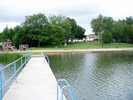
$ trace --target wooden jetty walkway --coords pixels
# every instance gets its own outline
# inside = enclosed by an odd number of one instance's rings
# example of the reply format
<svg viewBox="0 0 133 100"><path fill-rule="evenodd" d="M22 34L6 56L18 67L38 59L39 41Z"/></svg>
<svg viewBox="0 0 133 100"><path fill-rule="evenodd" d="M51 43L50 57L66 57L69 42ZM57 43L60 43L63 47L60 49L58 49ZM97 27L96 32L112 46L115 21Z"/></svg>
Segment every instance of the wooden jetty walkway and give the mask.
<svg viewBox="0 0 133 100"><path fill-rule="evenodd" d="M3 100L57 100L57 82L54 75L53 74L49 66L49 65L44 57L32 57L26 65L25 67L20 73L17 77L15 81L12 84L9 89L4 96Z"/></svg>

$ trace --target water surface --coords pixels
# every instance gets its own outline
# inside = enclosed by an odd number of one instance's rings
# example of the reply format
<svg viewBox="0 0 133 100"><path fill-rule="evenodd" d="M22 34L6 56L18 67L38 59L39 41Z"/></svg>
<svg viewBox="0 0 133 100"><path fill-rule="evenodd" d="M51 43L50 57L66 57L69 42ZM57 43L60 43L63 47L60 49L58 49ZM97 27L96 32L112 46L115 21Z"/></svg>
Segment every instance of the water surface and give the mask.
<svg viewBox="0 0 133 100"><path fill-rule="evenodd" d="M77 92L78 100L133 100L133 52L101 52L99 53L69 53L54 55L49 55L51 66L52 69L57 79L64 78L68 80L73 86L76 90Z"/></svg>

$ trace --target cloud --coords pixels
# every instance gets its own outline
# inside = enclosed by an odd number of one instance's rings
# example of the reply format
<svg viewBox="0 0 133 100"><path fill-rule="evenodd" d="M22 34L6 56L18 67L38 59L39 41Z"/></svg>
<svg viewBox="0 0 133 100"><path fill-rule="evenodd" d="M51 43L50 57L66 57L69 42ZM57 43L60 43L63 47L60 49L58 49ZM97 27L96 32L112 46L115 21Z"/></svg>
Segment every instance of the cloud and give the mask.
<svg viewBox="0 0 133 100"><path fill-rule="evenodd" d="M19 24L23 22L25 18L25 16L30 15L41 12L41 13L45 13L47 15L55 14L58 15L58 14L71 17L76 19L78 23L79 24L87 29L87 33L92 33L90 26L90 21L94 18L100 14L102 14L106 16L110 16L114 18L115 19L124 18L124 17L133 15L133 8L132 4L133 4L132 0L1 0L0 5L0 30L1 30L7 25L11 27L12 27Z"/></svg>
<svg viewBox="0 0 133 100"><path fill-rule="evenodd" d="M20 23L14 22L0 22L0 31L3 31L4 28L8 26L8 27L12 28L16 26L16 25L20 25Z"/></svg>

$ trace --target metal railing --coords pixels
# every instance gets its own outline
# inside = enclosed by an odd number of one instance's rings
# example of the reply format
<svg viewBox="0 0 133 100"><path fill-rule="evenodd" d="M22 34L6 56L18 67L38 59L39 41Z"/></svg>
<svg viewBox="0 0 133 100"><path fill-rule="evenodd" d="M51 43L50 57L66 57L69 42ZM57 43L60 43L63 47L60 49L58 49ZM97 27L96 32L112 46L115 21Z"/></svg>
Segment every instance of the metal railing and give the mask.
<svg viewBox="0 0 133 100"><path fill-rule="evenodd" d="M69 83L67 80L63 79L59 79L57 82L57 100L77 100L77 98L75 90ZM48 63L49 64L50 64L49 57L48 58L47 54L43 53L43 54L45 58Z"/></svg>
<svg viewBox="0 0 133 100"><path fill-rule="evenodd" d="M30 59L31 58L31 54L29 53L22 56L22 57L7 65L0 70L0 100L2 100L3 97L5 93L8 89L13 80L14 80L21 70Z"/></svg>
<svg viewBox="0 0 133 100"><path fill-rule="evenodd" d="M48 64L50 64L49 58L47 54L46 53L42 53L44 56Z"/></svg>
<svg viewBox="0 0 133 100"><path fill-rule="evenodd" d="M69 83L68 81L64 79L60 79L59 81L58 79L57 92L57 100L77 100L77 98L75 90Z"/></svg>

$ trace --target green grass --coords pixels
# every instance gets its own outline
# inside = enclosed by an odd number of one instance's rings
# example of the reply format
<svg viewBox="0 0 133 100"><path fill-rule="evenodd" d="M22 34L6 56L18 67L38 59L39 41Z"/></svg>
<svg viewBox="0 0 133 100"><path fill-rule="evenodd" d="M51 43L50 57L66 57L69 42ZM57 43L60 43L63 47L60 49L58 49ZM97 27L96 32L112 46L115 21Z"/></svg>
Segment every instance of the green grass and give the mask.
<svg viewBox="0 0 133 100"><path fill-rule="evenodd" d="M22 55L16 53L12 54L8 53L4 53L0 54L0 64L8 64L14 61L15 60L16 60L22 56Z"/></svg>
<svg viewBox="0 0 133 100"><path fill-rule="evenodd" d="M116 43L104 44L102 48L102 45L100 43L96 42L79 42L81 43L76 43L68 44L67 46L63 46L57 47L58 46L41 47L37 48L39 47L33 48L30 49L33 50L38 50L47 49L45 50L50 49L58 49L56 50L61 49L90 49L105 48L133 48L133 44L123 43Z"/></svg>
<svg viewBox="0 0 133 100"><path fill-rule="evenodd" d="M107 44L103 44L103 47L102 46L102 44L96 43L98 42L93 42L85 43L81 42L83 43L79 43L71 44L65 47L66 48L78 48L76 49L81 48L81 49L84 48L82 49L86 48L85 49L89 48L129 48L133 47L133 44L121 43L115 43Z"/></svg>

